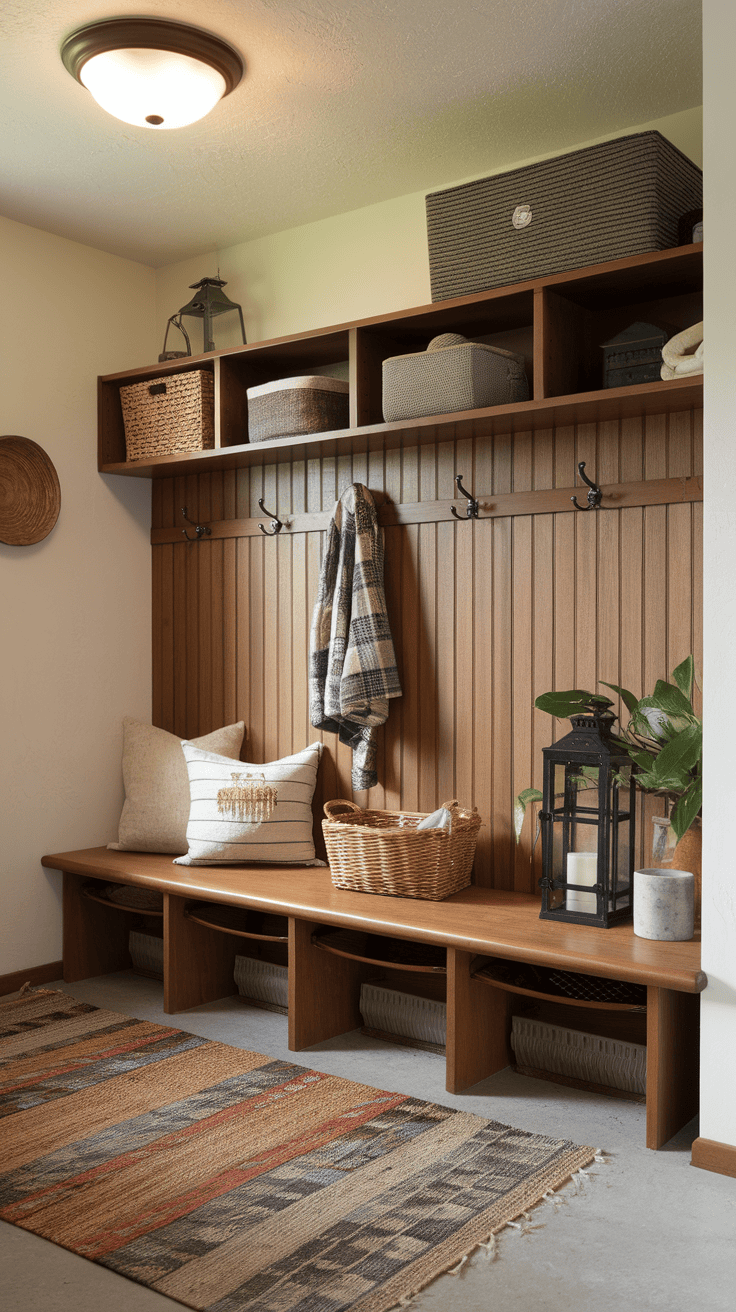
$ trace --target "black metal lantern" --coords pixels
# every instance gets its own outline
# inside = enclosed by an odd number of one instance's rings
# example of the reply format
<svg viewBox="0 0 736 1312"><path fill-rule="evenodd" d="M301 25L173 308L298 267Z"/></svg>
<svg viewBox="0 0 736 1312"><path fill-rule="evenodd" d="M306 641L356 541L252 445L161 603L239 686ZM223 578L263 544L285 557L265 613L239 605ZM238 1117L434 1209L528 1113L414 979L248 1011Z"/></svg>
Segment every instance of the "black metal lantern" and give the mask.
<svg viewBox="0 0 736 1312"><path fill-rule="evenodd" d="M238 311L243 343L246 344L246 339L242 309L240 305L231 301L222 290L227 283L219 278L204 278L190 287L196 294L178 313L176 317L189 316L203 319L203 351L207 352L215 350L212 322L213 318L229 311Z"/></svg>
<svg viewBox="0 0 736 1312"><path fill-rule="evenodd" d="M612 704L600 698L600 704L589 713L571 716L572 731L554 745L543 750L544 768L542 823L542 918L606 928L631 918L633 903L633 874L635 859L635 786L630 758L611 736L615 717L607 708Z"/></svg>

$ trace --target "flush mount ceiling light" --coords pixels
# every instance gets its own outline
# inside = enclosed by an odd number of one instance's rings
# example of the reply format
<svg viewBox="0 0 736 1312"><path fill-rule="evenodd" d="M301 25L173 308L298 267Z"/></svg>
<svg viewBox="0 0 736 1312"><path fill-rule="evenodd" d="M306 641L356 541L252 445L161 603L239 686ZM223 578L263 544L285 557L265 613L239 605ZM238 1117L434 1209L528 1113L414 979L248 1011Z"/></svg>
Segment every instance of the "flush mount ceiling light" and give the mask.
<svg viewBox="0 0 736 1312"><path fill-rule="evenodd" d="M239 83L243 74L243 62L235 50L217 37L199 29L181 23L147 18L122 18L102 21L84 26L66 38L61 48L62 61L72 76L87 88L101 107L122 121L146 128L164 129L182 127L203 118L222 97L230 93Z"/></svg>

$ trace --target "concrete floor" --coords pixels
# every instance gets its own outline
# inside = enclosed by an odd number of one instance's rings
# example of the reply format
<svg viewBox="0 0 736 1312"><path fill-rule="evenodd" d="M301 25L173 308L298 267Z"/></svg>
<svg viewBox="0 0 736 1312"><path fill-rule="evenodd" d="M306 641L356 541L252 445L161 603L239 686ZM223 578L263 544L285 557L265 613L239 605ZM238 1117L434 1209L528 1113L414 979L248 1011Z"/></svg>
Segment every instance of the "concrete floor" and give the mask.
<svg viewBox="0 0 736 1312"><path fill-rule="evenodd" d="M441 1276L414 1301L415 1312L647 1312L733 1312L736 1308L736 1180L690 1167L690 1145L698 1130L695 1121L656 1154L644 1148L644 1107L521 1077L506 1069L458 1096L444 1090L444 1060L439 1056L369 1040L356 1030L303 1052L296 1060L307 1066L498 1119L517 1127L603 1148L607 1161L593 1166L579 1191L571 1184L535 1210L528 1234L508 1228L498 1239L496 1260L489 1262L481 1251L466 1263L460 1276ZM0 1308L8 1312L172 1312L181 1305L15 1227L0 1222ZM286 1017L249 1007L232 997L178 1015L175 1022L181 1029L288 1061ZM141 1019L172 1021L162 1013L162 985L125 972L71 984L53 984L78 998Z"/></svg>

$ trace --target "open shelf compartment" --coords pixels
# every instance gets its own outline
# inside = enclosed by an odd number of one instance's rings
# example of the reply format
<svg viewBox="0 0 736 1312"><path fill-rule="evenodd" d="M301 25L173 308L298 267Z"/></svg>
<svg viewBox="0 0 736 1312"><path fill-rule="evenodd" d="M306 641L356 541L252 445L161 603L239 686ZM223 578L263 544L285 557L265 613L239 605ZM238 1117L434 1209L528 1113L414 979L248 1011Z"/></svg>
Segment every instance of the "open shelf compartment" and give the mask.
<svg viewBox="0 0 736 1312"><path fill-rule="evenodd" d="M520 432L689 408L702 404L702 376L604 389L601 343L634 321L659 322L678 331L702 318L702 244L649 253L453 300L293 336L146 367L99 378L99 470L141 477L161 477L364 452L504 433ZM512 404L387 424L382 421L382 364L389 356L425 350L431 338L448 331L525 354L531 400ZM119 395L121 386L194 369L213 370L215 387L215 449L129 462L125 460L125 441ZM247 388L276 379L310 373L331 373L350 380L350 428L250 445L247 427Z"/></svg>

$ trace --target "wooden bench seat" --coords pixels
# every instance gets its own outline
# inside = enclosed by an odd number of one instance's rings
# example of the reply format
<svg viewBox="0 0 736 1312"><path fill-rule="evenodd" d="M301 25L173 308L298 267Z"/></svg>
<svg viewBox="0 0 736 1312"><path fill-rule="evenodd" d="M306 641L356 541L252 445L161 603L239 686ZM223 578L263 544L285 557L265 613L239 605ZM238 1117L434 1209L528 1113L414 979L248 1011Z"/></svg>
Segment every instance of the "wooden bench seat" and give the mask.
<svg viewBox="0 0 736 1312"><path fill-rule="evenodd" d="M327 868L282 866L190 867L175 865L169 856L110 851L104 847L44 856L42 865L64 872L64 980L69 982L129 966L125 916L82 895L84 882L93 879L160 889L164 896L164 1010L171 1014L235 992L232 971L235 950L242 950L231 936L187 919L184 909L191 900L207 900L283 915L289 920L289 1047L297 1051L361 1025L358 1001L361 982L372 974L364 963L323 953L311 942L314 930L327 924L444 946L447 950L447 1088L456 1093L509 1064L510 994L472 977L471 964L478 955L498 957L645 985L647 989L647 1145L658 1148L697 1111L698 995L707 982L700 968L700 942L658 943L635 937L630 924L606 930L539 920L539 901L531 895L471 887L441 902L373 896L334 888Z"/></svg>

